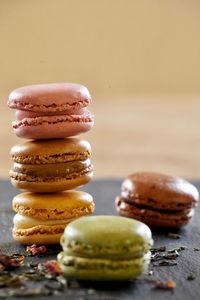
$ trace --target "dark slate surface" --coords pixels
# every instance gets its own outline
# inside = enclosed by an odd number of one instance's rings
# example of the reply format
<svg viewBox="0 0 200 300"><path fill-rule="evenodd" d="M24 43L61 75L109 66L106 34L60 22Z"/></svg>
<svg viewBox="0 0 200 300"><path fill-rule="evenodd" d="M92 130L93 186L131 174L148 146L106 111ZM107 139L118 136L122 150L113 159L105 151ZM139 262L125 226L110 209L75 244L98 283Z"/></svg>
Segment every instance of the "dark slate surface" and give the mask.
<svg viewBox="0 0 200 300"><path fill-rule="evenodd" d="M200 251L194 251L194 248L200 248L200 207L196 209L195 216L190 224L178 232L182 237L178 239L169 238L166 232L159 233L153 232L154 247L167 246L167 250L178 246L186 246L185 250L181 252L177 260L177 266L150 267L153 272L153 276L147 275L133 282L119 283L80 283L80 288L67 288L59 296L59 299L82 300L107 300L124 299L122 300L143 299L149 300L153 299L162 300L166 299L177 300L189 300L187 299L200 300L200 294L199 288L200 284ZM14 195L18 193L10 184L8 181L0 181L0 230L1 234L0 245L1 254L19 253L24 252L24 246L21 246L13 241L11 235L12 221L13 213L11 207L11 202ZM114 197L120 193L120 180L95 180L81 190L89 191L93 195L96 205L96 214L116 214L114 207ZM146 279L170 280L174 280L177 285L174 291L156 290L153 288L153 284ZM28 258L28 262L42 262L51 259L56 259L56 255L52 256L45 256L41 258ZM196 279L191 281L187 280L187 276L191 274L195 275ZM49 299L56 299L58 296L49 296ZM195 183L198 188L200 189L200 183ZM40 297L36 299L48 299L45 297Z"/></svg>

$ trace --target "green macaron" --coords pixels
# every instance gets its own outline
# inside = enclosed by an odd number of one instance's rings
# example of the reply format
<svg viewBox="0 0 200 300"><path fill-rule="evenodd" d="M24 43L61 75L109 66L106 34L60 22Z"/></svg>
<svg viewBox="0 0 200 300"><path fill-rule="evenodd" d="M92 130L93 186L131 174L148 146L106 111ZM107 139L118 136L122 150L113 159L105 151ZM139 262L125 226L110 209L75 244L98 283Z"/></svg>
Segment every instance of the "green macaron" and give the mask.
<svg viewBox="0 0 200 300"><path fill-rule="evenodd" d="M84 280L125 280L137 278L139 276L146 270L150 261L150 249L153 243L151 232L148 226L138 221L118 216L93 216L89 217L83 217L72 222L67 226L61 239L61 244L63 248L63 252L59 253L58 258L63 272L66 277Z"/></svg>

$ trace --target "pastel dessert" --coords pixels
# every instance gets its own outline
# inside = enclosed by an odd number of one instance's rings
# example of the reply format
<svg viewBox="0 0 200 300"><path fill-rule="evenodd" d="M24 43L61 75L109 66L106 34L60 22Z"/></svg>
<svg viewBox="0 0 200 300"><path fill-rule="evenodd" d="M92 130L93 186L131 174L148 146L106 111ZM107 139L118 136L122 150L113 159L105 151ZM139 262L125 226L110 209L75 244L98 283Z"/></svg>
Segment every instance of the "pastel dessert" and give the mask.
<svg viewBox="0 0 200 300"><path fill-rule="evenodd" d="M12 124L14 131L18 137L29 139L38 139L63 138L77 135L86 132L91 129L94 123L94 116L87 110L87 106L91 103L91 96L87 88L79 84L71 83L52 83L50 84L41 84L22 87L15 90L9 95L8 106L13 109L16 109L16 120Z"/></svg>
<svg viewBox="0 0 200 300"><path fill-rule="evenodd" d="M13 208L16 213L13 220L14 224L13 233L13 238L17 241L24 244L54 244L59 243L61 235L62 235L65 228L71 221L85 215L90 214L94 211L95 206L91 195L87 193L78 191L64 191L66 192L44 194L22 193L14 197L13 202Z"/></svg>
<svg viewBox="0 0 200 300"><path fill-rule="evenodd" d="M116 197L115 203L117 210L121 216L137 219L152 227L178 228L188 223L194 214L194 209L197 204L199 199L199 195L198 191L194 185L183 179L158 173L146 172L141 172L139 173L135 173L131 175L123 181L121 188L122 189L121 196Z"/></svg>
<svg viewBox="0 0 200 300"><path fill-rule="evenodd" d="M11 182L16 188L31 192L37 192L41 193L46 192L54 192L72 189L85 184L89 182L93 175L93 167L90 160L91 152L91 146L87 141L74 138L68 138L66 139L45 140L33 141L28 141L14 146L11 150L11 157L14 162L13 167L10 172Z"/></svg>
<svg viewBox="0 0 200 300"><path fill-rule="evenodd" d="M117 280L125 280L137 278L140 275L147 269L150 259L150 248L153 243L150 229L144 224L138 221L118 216L93 216L89 217L84 217L70 223L66 228L61 238L61 244L63 248L63 252L59 253L58 260L65 276L69 278L74 278L82 280L98 280L102 281Z"/></svg>

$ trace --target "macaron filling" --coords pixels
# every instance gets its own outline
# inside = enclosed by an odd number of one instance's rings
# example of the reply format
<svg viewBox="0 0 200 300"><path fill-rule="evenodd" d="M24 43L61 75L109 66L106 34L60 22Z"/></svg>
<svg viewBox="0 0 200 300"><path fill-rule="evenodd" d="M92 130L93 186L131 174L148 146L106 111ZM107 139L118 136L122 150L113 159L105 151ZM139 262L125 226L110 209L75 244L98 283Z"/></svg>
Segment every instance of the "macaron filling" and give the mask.
<svg viewBox="0 0 200 300"><path fill-rule="evenodd" d="M38 112L40 111L35 111L21 110L17 109L15 113L16 118L19 122L20 121L26 118L31 118L43 116L53 116L55 115L55 111L44 111ZM56 111L56 115L64 115L69 114L76 115L80 115L84 114L87 110L86 107L80 108L77 107L77 109L72 107L73 111L72 109L71 114L70 111Z"/></svg>
<svg viewBox="0 0 200 300"><path fill-rule="evenodd" d="M139 198L138 201L134 201L132 198L132 201L123 197L120 197L120 196L116 198L116 204L120 206L120 205L124 207L126 206L140 209L149 210L162 213L173 214L177 214L190 211L193 207L192 203L189 203L185 205L180 203L180 205L177 205L172 203L172 206L168 205L167 204L165 208L163 203L163 205L161 204L157 206L157 202L155 201L156 204L155 205L151 204L154 202L149 201L149 205L147 201L141 201L141 203Z"/></svg>
<svg viewBox="0 0 200 300"><path fill-rule="evenodd" d="M146 263L150 261L151 256L150 252L147 253L143 256L139 258L129 259L123 259L122 256L120 260L109 259L97 258L91 258L86 260L85 258L73 256L68 256L65 252L61 252L58 256L58 259L60 263L64 266L69 267L74 267L78 269L95 270L109 269L113 271L121 269L132 269L132 270L140 268L141 270L144 266L144 263Z"/></svg>
<svg viewBox="0 0 200 300"><path fill-rule="evenodd" d="M78 241L69 241L64 239L64 235L61 239L61 244L65 253L70 256L72 256L71 255L80 257L103 258L117 259L116 260L122 259L123 256L127 258L136 258L141 257L146 253L148 252L151 246L151 244L147 244L141 243L142 244L130 243L126 243L115 245L109 244L105 245L95 244L88 244L82 243Z"/></svg>
<svg viewBox="0 0 200 300"><path fill-rule="evenodd" d="M14 235L19 237L26 236L31 236L37 234L47 234L51 235L58 234L62 234L67 224L68 224L74 219L56 220L42 220L34 218L29 217L24 215L16 214L13 219L14 225L13 229L13 233Z"/></svg>
<svg viewBox="0 0 200 300"><path fill-rule="evenodd" d="M52 115L46 116L42 116L30 118L25 118L19 121L16 121L12 122L12 125L13 129L16 129L29 126L38 126L46 123L49 124L55 124L67 122L68 123L93 123L94 121L94 116L88 111L87 111L83 113L85 114L79 115L62 115L50 116Z"/></svg>
<svg viewBox="0 0 200 300"><path fill-rule="evenodd" d="M50 226L65 225L65 226L70 222L76 219L77 218L72 218L56 220L43 220L27 216L16 213L13 219L13 221L15 229L26 229L35 227L39 225Z"/></svg>
<svg viewBox="0 0 200 300"><path fill-rule="evenodd" d="M33 182L37 181L49 181L53 180L53 181L65 178L66 179L71 179L79 177L91 172L92 172L93 168L90 159L88 159L84 161L74 161L70 162L60 163L41 165L31 165L16 163L13 164L13 168L10 172L10 177L16 180L23 181L25 181L24 180Z"/></svg>
<svg viewBox="0 0 200 300"><path fill-rule="evenodd" d="M138 218L139 215L140 219L140 220L145 221L144 222L151 219L155 221L159 219L164 221L165 220L169 222L169 220L179 223L180 222L186 222L190 220L194 214L194 209L188 209L181 211L163 211L155 209L142 207L131 204L128 203L124 201L119 197L117 197L115 202L116 206L116 208L121 215L124 216L128 216L134 218Z"/></svg>
<svg viewBox="0 0 200 300"><path fill-rule="evenodd" d="M26 238L30 236L30 237L34 235L48 235L52 237L54 235L59 235L59 237L60 237L64 230L66 226L66 224L63 225L61 224L57 225L51 225L53 226L45 225L38 225L30 228L24 229L18 229L14 227L13 228L13 234L16 239L16 237L23 238L21 237L26 237ZM59 238L57 242L57 243L59 242Z"/></svg>
<svg viewBox="0 0 200 300"><path fill-rule="evenodd" d="M159 201L155 198L151 197L139 197L139 195L135 195L122 190L121 197L122 201L124 201L130 204L132 204L139 207L150 208L153 210L174 211L179 211L189 209L196 206L198 202L194 201L184 201L184 199L178 199L175 201L169 197L166 198L166 201Z"/></svg>

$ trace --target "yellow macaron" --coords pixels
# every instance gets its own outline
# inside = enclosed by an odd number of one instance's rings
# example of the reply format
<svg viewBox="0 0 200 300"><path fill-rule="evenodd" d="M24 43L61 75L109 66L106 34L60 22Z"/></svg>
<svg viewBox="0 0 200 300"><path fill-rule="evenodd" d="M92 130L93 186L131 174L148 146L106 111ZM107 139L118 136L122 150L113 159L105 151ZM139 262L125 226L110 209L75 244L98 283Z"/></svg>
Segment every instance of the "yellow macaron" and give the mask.
<svg viewBox="0 0 200 300"><path fill-rule="evenodd" d="M59 243L62 234L67 224L75 219L93 212L95 207L92 196L89 194L82 191L68 191L57 193L40 194L30 193L22 193L14 197L13 202L13 210L17 213L14 217L13 238L17 241L24 244L54 244Z"/></svg>

